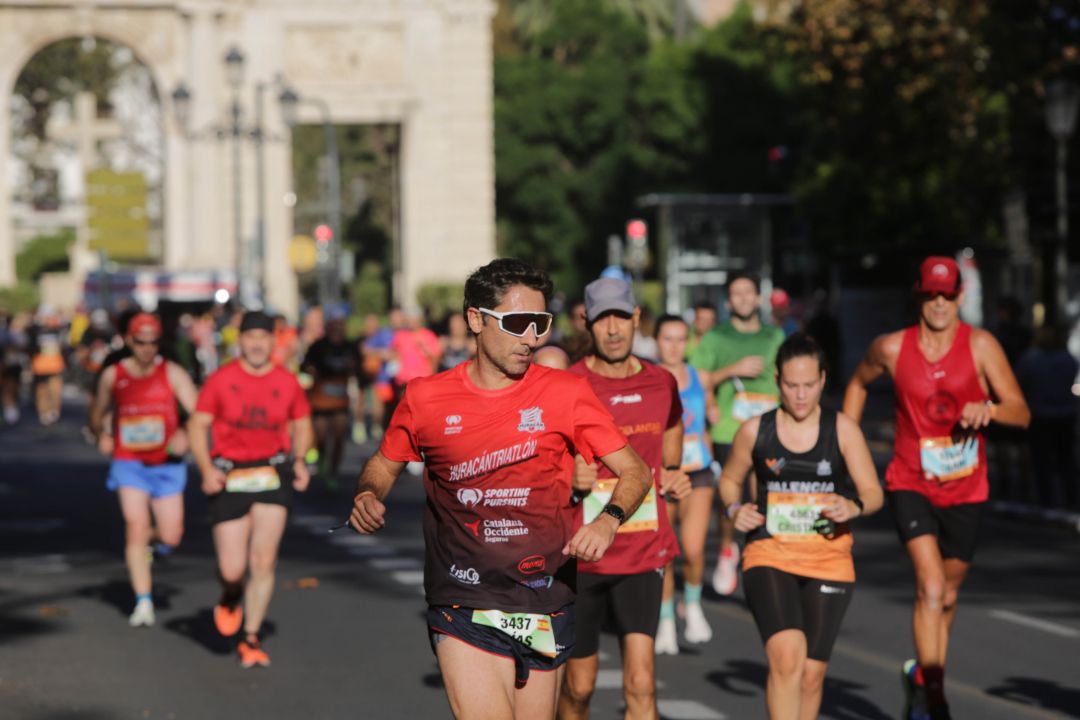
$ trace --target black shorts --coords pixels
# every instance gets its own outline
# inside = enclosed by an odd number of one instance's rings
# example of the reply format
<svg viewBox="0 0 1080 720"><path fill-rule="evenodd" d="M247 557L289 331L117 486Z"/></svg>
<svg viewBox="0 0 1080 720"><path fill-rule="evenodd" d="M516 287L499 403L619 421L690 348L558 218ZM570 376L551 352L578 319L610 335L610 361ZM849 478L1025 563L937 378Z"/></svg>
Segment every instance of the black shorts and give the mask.
<svg viewBox="0 0 1080 720"><path fill-rule="evenodd" d="M515 687L522 688L526 684L531 670L553 671L566 662L574 645L575 631L575 605L571 603L550 615L556 644L556 654L554 658L541 654L517 639L495 628L472 622L474 609L460 606L429 606L426 614L432 651L436 651L437 644L446 636L451 636L471 646L488 653L514 660L515 666Z"/></svg>
<svg viewBox="0 0 1080 720"><path fill-rule="evenodd" d="M715 488L717 479L715 474L711 468L703 468L689 473L689 477L692 489L703 488Z"/></svg>
<svg viewBox="0 0 1080 720"><path fill-rule="evenodd" d="M971 503L942 507L934 506L925 495L914 491L896 491L888 493L889 505L900 540L904 544L917 537L929 534L936 535L942 558L954 558L969 563L973 562L981 516L985 503Z"/></svg>
<svg viewBox="0 0 1080 720"><path fill-rule="evenodd" d="M828 662L844 616L853 595L854 583L819 580L796 575L775 568L758 566L743 572L744 593L747 604L753 615L763 643L778 632L790 629L802 630L806 637L808 658L823 662Z"/></svg>
<svg viewBox="0 0 1080 720"><path fill-rule="evenodd" d="M577 603L578 629L572 657L577 658L590 657L598 652L601 629L606 620L611 620L616 633L620 638L631 633L642 633L654 638L657 631L663 586L663 568L630 575L607 575L579 572L577 576Z"/></svg>
<svg viewBox="0 0 1080 720"><path fill-rule="evenodd" d="M732 445L729 443L718 443L714 442L712 446L714 460L722 466L726 464Z"/></svg>
<svg viewBox="0 0 1080 720"><path fill-rule="evenodd" d="M330 410L320 409L321 410L312 409L311 416L314 418L318 417L331 419L342 416L348 416L350 412L349 408L334 409Z"/></svg>
<svg viewBox="0 0 1080 720"><path fill-rule="evenodd" d="M255 503L281 505L287 509L291 508L293 496L292 484L294 477L290 463L286 462L275 466L280 479L280 486L275 490L256 492L235 492L223 491L208 498L208 512L211 525L237 519L246 515Z"/></svg>

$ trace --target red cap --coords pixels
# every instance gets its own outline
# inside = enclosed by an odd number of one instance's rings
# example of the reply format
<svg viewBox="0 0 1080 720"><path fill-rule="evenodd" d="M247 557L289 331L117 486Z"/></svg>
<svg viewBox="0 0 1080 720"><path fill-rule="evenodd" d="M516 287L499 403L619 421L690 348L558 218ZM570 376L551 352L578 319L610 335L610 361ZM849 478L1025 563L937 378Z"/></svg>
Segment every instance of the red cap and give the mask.
<svg viewBox="0 0 1080 720"><path fill-rule="evenodd" d="M770 296L770 306L775 309L775 308L788 307L790 303L790 298L788 293L782 289L778 288L773 290Z"/></svg>
<svg viewBox="0 0 1080 720"><path fill-rule="evenodd" d="M961 289L961 278L959 268L954 258L943 256L929 256L922 262L920 269L920 276L915 288L918 293L958 293Z"/></svg>
<svg viewBox="0 0 1080 720"><path fill-rule="evenodd" d="M149 330L153 332L156 337L160 337L162 333L162 328L161 323L157 316L152 314L143 312L135 315L130 321L128 327L128 334L133 337L144 331Z"/></svg>

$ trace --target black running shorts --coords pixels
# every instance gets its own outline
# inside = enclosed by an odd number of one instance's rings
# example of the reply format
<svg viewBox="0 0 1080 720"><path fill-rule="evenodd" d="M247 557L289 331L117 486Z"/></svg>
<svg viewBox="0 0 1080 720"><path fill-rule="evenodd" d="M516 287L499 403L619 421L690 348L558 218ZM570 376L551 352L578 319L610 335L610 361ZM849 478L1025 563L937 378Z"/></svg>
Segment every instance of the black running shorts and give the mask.
<svg viewBox="0 0 1080 720"><path fill-rule="evenodd" d="M663 585L663 568L630 575L607 575L579 572L577 576L577 635L572 657L577 658L590 657L598 652L601 628L606 621L611 621L616 633L620 638L631 633L642 633L654 638L657 630Z"/></svg>
<svg viewBox="0 0 1080 720"><path fill-rule="evenodd" d="M551 615L551 627L555 636L557 655L553 658L539 653L515 638L495 628L473 622L474 609L460 606L429 606L426 614L432 651L436 652L437 644L448 635L485 652L513 660L515 664L516 686L521 689L526 684L531 670L546 671L555 670L569 659L575 636L575 605L570 603Z"/></svg>
<svg viewBox="0 0 1080 720"><path fill-rule="evenodd" d="M208 497L208 512L211 525L237 519L246 515L255 503L280 505L288 509L292 507L294 475L291 462L287 462L275 466L280 479L280 487L274 490L257 492L229 492L224 490L217 494Z"/></svg>
<svg viewBox="0 0 1080 720"><path fill-rule="evenodd" d="M895 491L888 493L889 505L900 540L904 544L917 537L929 534L936 535L942 558L954 558L971 564L974 558L981 515L986 503L970 503L936 508L924 494L912 491Z"/></svg>
<svg viewBox="0 0 1080 720"><path fill-rule="evenodd" d="M855 588L853 583L820 580L796 575L771 567L758 566L743 572L743 581L745 598L757 625L763 644L775 633L790 629L801 630L806 635L808 658L827 663Z"/></svg>

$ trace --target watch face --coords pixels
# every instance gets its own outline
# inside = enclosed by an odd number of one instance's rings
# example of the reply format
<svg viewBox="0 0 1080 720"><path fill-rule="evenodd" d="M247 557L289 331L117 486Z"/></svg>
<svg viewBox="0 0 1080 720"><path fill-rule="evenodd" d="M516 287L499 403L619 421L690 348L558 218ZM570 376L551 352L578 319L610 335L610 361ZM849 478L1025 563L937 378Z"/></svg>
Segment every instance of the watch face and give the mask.
<svg viewBox="0 0 1080 720"><path fill-rule="evenodd" d="M609 504L603 508L605 512L614 517L621 523L625 520L625 511L617 505Z"/></svg>

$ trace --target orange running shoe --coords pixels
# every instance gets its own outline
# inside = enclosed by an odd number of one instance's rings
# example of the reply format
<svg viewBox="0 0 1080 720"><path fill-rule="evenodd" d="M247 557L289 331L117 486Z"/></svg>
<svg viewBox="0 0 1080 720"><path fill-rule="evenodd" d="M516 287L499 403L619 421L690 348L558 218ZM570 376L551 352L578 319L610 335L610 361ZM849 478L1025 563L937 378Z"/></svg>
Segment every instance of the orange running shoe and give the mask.
<svg viewBox="0 0 1080 720"><path fill-rule="evenodd" d="M230 637L236 634L241 628L243 616L242 609L239 603L231 607L223 603L214 606L213 617L216 628L221 635L226 637Z"/></svg>
<svg viewBox="0 0 1080 720"><path fill-rule="evenodd" d="M258 639L245 639L238 642L238 651L241 667L245 669L251 668L257 665L264 667L270 666L270 659L268 655L262 648Z"/></svg>

